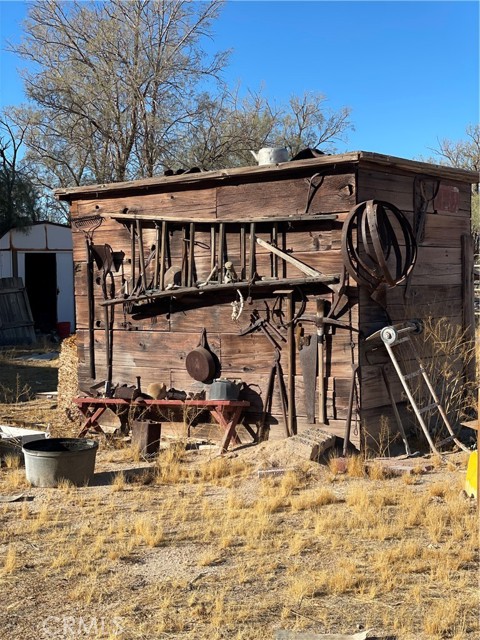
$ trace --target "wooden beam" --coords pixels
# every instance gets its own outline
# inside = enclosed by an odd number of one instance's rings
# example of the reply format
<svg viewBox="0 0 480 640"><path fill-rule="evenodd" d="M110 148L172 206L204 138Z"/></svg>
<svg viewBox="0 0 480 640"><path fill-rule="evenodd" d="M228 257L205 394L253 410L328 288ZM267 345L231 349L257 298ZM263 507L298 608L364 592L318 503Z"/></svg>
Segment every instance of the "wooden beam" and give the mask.
<svg viewBox="0 0 480 640"><path fill-rule="evenodd" d="M272 216L268 217L259 217L247 216L241 220L235 219L207 218L197 218L178 216L164 216L153 213L143 213L137 209L136 212L124 213L116 212L100 213L101 218L122 221L126 221L139 220L157 222L166 221L179 224L179 225L192 223L209 225L214 224L222 224L237 225L247 223L259 223L271 224L285 222L289 223L296 222L324 222L338 220L338 214L304 215L293 214L288 216L285 215L277 217Z"/></svg>
<svg viewBox="0 0 480 640"><path fill-rule="evenodd" d="M261 280L254 282L239 282L223 284L211 284L202 288L196 287L187 287L162 291L154 291L135 297L113 299L99 302L100 306L110 306L127 303L149 303L159 299L168 297L177 298L188 296L200 296L207 293L224 293L229 291L233 292L239 289L245 289L252 288L252 291L263 291L283 286L298 286L312 284L323 284L329 288L339 282L339 275L324 275L320 274L319 276L293 279L291 278L276 280Z"/></svg>

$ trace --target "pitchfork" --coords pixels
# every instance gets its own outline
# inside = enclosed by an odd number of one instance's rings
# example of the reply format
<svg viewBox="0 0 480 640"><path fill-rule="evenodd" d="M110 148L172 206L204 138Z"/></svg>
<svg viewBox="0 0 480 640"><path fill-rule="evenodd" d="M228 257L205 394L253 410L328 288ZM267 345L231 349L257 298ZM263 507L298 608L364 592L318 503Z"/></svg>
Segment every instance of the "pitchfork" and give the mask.
<svg viewBox="0 0 480 640"><path fill-rule="evenodd" d="M89 352L90 377L95 380L95 357L94 334L94 305L93 282L93 257L91 248L93 244L93 232L103 223L103 218L98 215L79 217L72 221L76 229L83 232L85 237L87 262L87 283L88 305Z"/></svg>

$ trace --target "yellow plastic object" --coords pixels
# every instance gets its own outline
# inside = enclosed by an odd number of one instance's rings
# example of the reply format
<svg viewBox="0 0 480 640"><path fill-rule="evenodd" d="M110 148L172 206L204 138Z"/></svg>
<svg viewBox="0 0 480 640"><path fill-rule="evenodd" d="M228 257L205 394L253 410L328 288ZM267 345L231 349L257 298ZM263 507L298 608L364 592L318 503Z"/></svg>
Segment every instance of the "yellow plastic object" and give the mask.
<svg viewBox="0 0 480 640"><path fill-rule="evenodd" d="M477 498L478 486L478 451L475 451L470 454L468 462L467 469L465 484L465 491L468 496L472 497Z"/></svg>

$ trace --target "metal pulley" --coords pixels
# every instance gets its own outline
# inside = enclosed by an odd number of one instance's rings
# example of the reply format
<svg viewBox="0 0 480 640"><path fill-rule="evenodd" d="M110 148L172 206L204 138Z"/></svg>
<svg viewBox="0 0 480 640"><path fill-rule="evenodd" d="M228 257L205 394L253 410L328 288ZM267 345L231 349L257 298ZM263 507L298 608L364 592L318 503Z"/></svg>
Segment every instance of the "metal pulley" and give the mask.
<svg viewBox="0 0 480 640"><path fill-rule="evenodd" d="M378 200L369 200L356 205L350 212L344 224L342 232L342 255L347 272L360 284L372 292L383 284L393 287L406 280L415 265L417 254L417 245L411 226L403 212L390 203Z"/></svg>
<svg viewBox="0 0 480 640"><path fill-rule="evenodd" d="M392 345L397 343L403 334L420 334L423 330L423 326L420 320L411 320L402 325L388 326L380 330L380 338L385 344Z"/></svg>

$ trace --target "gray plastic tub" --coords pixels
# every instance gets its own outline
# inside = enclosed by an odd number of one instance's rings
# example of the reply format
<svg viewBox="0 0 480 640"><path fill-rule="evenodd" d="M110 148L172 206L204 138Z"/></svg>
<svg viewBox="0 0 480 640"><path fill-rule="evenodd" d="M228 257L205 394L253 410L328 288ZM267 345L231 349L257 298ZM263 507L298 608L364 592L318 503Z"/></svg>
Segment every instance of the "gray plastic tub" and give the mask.
<svg viewBox="0 0 480 640"><path fill-rule="evenodd" d="M41 440L36 440L24 444L22 448L25 460L26 479L34 486L41 487L56 487L63 479L77 486L86 485L91 479L94 473L96 453L98 448L98 443L92 440L77 438L52 438Z"/></svg>

